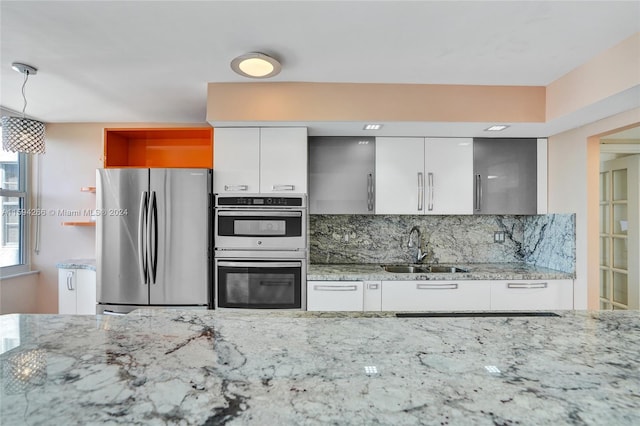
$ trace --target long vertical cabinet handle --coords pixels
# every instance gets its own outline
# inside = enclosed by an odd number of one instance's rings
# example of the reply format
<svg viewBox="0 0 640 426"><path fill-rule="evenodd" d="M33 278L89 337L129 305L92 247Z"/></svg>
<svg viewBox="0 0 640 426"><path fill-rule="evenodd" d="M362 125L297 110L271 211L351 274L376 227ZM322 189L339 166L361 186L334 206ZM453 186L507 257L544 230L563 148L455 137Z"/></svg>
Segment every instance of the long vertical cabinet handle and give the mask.
<svg viewBox="0 0 640 426"><path fill-rule="evenodd" d="M424 175L421 171L417 173L418 183L418 211L422 211L424 207Z"/></svg>
<svg viewBox="0 0 640 426"><path fill-rule="evenodd" d="M155 284L157 268L157 257L158 235L157 210L156 191L152 191L149 203L148 214L149 216L147 232L148 255L149 263L149 282Z"/></svg>
<svg viewBox="0 0 640 426"><path fill-rule="evenodd" d="M138 224L138 262L142 280L145 285L148 283L148 273L147 252L146 241L147 237L148 207L148 195L147 191L143 191L141 194Z"/></svg>
<svg viewBox="0 0 640 426"><path fill-rule="evenodd" d="M475 210L480 212L482 203L482 195L481 176L480 174L476 174L475 178L476 182L475 181L476 186L475 191L476 189L476 201Z"/></svg>
<svg viewBox="0 0 640 426"><path fill-rule="evenodd" d="M74 273L73 271L69 271L67 272L66 281L67 288L69 291L73 291L74 290L73 283L73 277Z"/></svg>
<svg viewBox="0 0 640 426"><path fill-rule="evenodd" d="M433 203L434 199L434 173L430 172L428 174L428 178L429 198L428 209L429 211L433 211L434 205Z"/></svg>
<svg viewBox="0 0 640 426"><path fill-rule="evenodd" d="M367 177L367 207L369 212L373 212L374 210L374 185L373 174L368 172Z"/></svg>

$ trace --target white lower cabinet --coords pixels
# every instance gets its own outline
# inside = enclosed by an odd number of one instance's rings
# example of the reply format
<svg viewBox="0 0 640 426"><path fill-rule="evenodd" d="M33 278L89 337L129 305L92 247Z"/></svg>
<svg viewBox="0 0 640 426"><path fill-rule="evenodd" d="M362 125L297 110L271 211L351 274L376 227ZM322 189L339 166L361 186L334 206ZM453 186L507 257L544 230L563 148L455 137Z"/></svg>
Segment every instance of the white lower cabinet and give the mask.
<svg viewBox="0 0 640 426"><path fill-rule="evenodd" d="M312 311L363 311L363 299L364 283L361 281L307 281L307 310Z"/></svg>
<svg viewBox="0 0 640 426"><path fill-rule="evenodd" d="M573 280L514 280L496 281L471 280L467 281L307 281L307 310L313 311L499 311L569 310L573 310Z"/></svg>
<svg viewBox="0 0 640 426"><path fill-rule="evenodd" d="M383 281L382 288L381 310L386 311L450 311L473 310L490 310L490 283L485 281L468 281L464 282L444 281Z"/></svg>
<svg viewBox="0 0 640 426"><path fill-rule="evenodd" d="M382 283L379 281L364 281L364 288L363 307L364 311L381 311L382 295Z"/></svg>
<svg viewBox="0 0 640 426"><path fill-rule="evenodd" d="M510 280L508 281L492 281L490 285L491 287L491 310L573 310L573 280Z"/></svg>
<svg viewBox="0 0 640 426"><path fill-rule="evenodd" d="M58 314L96 314L96 272L92 270L82 269L59 269L58 276Z"/></svg>

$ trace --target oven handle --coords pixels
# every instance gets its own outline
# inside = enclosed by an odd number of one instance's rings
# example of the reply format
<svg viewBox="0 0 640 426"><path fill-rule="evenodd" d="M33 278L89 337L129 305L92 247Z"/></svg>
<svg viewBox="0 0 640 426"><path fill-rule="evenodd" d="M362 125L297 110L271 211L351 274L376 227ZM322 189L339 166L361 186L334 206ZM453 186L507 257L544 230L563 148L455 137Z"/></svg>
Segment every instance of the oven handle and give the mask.
<svg viewBox="0 0 640 426"><path fill-rule="evenodd" d="M217 266L228 267L245 267L268 268L298 267L302 267L302 262L246 262L237 262L223 261L219 261Z"/></svg>
<svg viewBox="0 0 640 426"><path fill-rule="evenodd" d="M219 216L223 216L227 217L232 216L249 216L258 217L262 216L269 217L302 217L302 212L297 211L297 212L268 211L254 211L218 211L217 214Z"/></svg>

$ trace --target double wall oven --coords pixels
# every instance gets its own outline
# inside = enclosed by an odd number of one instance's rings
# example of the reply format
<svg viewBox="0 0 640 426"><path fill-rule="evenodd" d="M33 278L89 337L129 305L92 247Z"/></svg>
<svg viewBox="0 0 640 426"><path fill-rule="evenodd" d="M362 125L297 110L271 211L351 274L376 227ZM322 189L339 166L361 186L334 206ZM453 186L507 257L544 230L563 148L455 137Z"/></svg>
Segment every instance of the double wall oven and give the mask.
<svg viewBox="0 0 640 426"><path fill-rule="evenodd" d="M233 196L218 194L215 198L215 251L214 258L215 280L214 296L216 309L234 308L239 309L287 309L302 310L306 309L307 229L307 196L290 194L279 196L251 195Z"/></svg>

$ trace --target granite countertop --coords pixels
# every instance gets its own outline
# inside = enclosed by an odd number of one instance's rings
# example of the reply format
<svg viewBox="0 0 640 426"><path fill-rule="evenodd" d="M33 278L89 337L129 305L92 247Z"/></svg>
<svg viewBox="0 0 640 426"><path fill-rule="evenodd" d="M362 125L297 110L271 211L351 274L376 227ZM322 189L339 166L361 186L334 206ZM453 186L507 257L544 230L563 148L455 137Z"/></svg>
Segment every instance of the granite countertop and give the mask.
<svg viewBox="0 0 640 426"><path fill-rule="evenodd" d="M57 263L56 267L60 269L86 269L96 271L96 259L68 259Z"/></svg>
<svg viewBox="0 0 640 426"><path fill-rule="evenodd" d="M307 280L314 281L347 280L360 281L405 280L538 280L575 279L573 274L523 263L472 263L468 264L458 263L450 266L457 266L469 271L462 273L393 273L384 271L380 264L309 264L307 272Z"/></svg>
<svg viewBox="0 0 640 426"><path fill-rule="evenodd" d="M640 311L562 312L559 317L443 318L397 318L391 313L363 314L296 312L261 312L140 310L126 316L0 315L2 352L0 424L132 424L237 425L404 424L462 425L529 424L640 424Z"/></svg>

